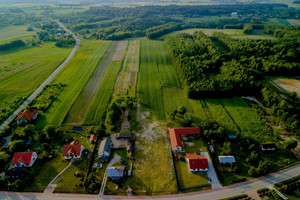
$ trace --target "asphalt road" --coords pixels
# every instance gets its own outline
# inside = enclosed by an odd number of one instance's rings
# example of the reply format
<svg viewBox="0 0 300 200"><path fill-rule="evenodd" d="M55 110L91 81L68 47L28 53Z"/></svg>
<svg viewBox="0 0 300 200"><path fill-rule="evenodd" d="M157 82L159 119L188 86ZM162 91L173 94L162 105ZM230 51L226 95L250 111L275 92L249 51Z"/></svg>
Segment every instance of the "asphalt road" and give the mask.
<svg viewBox="0 0 300 200"><path fill-rule="evenodd" d="M35 98L36 98L39 93L53 80L56 76L65 66L72 58L76 52L80 44L80 40L63 25L62 23L58 22L57 22L65 31L72 35L76 42L75 46L69 55L51 75L34 91L20 106L20 107L15 110L13 114L6 119L1 125L0 127L0 131L6 126L17 116L19 112L23 110L25 106L26 106ZM9 143L8 141L5 143Z"/></svg>
<svg viewBox="0 0 300 200"><path fill-rule="evenodd" d="M228 197L250 192L255 191L260 188L267 187L275 184L275 183L283 181L296 176L300 174L300 164L294 166L269 175L267 176L252 180L247 182L241 183L226 187L204 191L191 193L173 195L161 196L156 196L132 197L134 196L126 197L111 196L107 195L106 196L92 195L65 194L56 194L46 195L39 193L26 193L4 192L0 192L0 200L53 200L51 199L60 200L80 200L99 199L110 200L135 199L139 199L143 200L148 199L178 200L180 199L189 200L215 200Z"/></svg>

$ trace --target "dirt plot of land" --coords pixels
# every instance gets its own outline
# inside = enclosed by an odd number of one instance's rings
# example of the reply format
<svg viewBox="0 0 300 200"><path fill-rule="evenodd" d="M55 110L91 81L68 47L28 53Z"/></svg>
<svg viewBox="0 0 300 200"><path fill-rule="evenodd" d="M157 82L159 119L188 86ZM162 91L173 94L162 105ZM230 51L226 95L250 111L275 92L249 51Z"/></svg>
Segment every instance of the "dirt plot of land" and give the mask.
<svg viewBox="0 0 300 200"><path fill-rule="evenodd" d="M299 21L296 19L288 19L288 22L292 25L300 25Z"/></svg>
<svg viewBox="0 0 300 200"><path fill-rule="evenodd" d="M140 40L136 39L132 40L130 40L129 43L126 55L124 59L123 67L117 79L115 87L115 92L121 92L125 93L127 89L131 89L134 88L136 81L137 73L139 66L139 54Z"/></svg>
<svg viewBox="0 0 300 200"><path fill-rule="evenodd" d="M98 89L104 75L110 63L113 59L123 58L126 48L127 42L121 41L114 41L108 49L106 53L104 55L93 73L91 77L85 86L72 106L66 118L65 123L76 124L81 123L83 119L84 115L96 93ZM124 46L125 43L125 48Z"/></svg>
<svg viewBox="0 0 300 200"><path fill-rule="evenodd" d="M299 80L291 79L278 79L273 81L276 85L280 87L287 92L291 92L294 91L296 92L298 97L300 97L300 82Z"/></svg>

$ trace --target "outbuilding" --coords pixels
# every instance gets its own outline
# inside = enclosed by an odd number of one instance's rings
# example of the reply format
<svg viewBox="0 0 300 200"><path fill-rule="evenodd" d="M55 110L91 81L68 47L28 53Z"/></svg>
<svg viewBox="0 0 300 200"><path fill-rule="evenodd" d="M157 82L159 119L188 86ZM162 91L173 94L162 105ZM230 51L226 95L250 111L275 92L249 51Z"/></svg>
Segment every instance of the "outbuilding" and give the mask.
<svg viewBox="0 0 300 200"><path fill-rule="evenodd" d="M220 164L224 164L224 165L228 164L232 164L231 165L236 163L235 157L233 156L220 156L218 157L219 159Z"/></svg>

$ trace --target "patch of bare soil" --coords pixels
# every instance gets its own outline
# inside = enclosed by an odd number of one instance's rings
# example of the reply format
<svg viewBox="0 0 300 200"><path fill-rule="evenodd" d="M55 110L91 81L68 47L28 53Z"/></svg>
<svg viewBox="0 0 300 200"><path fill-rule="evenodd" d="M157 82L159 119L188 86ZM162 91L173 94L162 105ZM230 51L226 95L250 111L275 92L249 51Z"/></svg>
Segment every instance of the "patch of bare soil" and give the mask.
<svg viewBox="0 0 300 200"><path fill-rule="evenodd" d="M300 25L300 22L299 24L298 20L294 19L288 19L287 21L292 25Z"/></svg>
<svg viewBox="0 0 300 200"><path fill-rule="evenodd" d="M298 97L300 98L300 82L299 80L291 79L279 79L272 81L277 85L283 89L287 92L291 92L294 91L296 92Z"/></svg>
<svg viewBox="0 0 300 200"><path fill-rule="evenodd" d="M115 52L114 56L113 56L112 60L123 60L124 55L128 44L128 42L129 41L126 40L118 42L118 46L116 51Z"/></svg>

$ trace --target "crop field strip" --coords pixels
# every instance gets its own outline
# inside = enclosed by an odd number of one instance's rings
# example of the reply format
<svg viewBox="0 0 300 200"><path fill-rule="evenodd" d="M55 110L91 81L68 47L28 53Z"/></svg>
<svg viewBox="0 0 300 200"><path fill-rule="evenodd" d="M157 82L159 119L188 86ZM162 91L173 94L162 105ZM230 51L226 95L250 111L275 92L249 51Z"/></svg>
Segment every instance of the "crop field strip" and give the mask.
<svg viewBox="0 0 300 200"><path fill-rule="evenodd" d="M29 31L25 30L31 25L19 25L17 26L10 26L0 29L0 44L6 42L10 41L14 39L18 39L22 37L29 36L31 37L32 36L37 32L35 31Z"/></svg>
<svg viewBox="0 0 300 200"><path fill-rule="evenodd" d="M168 52L165 46L164 42L160 41L141 39L140 69L138 79L138 96L140 100L141 105L145 107L150 109L158 118L164 118L164 112L162 86L175 87L181 87L180 81L174 69L171 64Z"/></svg>
<svg viewBox="0 0 300 200"><path fill-rule="evenodd" d="M139 59L140 41L139 39L135 39L133 40L129 40L128 48L124 60L122 69L118 76L115 86L115 92L117 92L126 93L128 89L128 93L134 95L135 93L135 89L137 77L137 73L139 69Z"/></svg>
<svg viewBox="0 0 300 200"><path fill-rule="evenodd" d="M109 65L113 58L118 47L119 42L112 42L110 46L105 53L93 73L91 77L79 95L69 111L64 123L68 123L66 124L73 123L79 124L82 122L84 115L97 92L100 84Z"/></svg>
<svg viewBox="0 0 300 200"><path fill-rule="evenodd" d="M59 83L66 84L66 86L52 105L45 113L45 118L39 119L44 123L58 125L62 123L70 108L73 103L91 76L94 70L97 66L100 60L106 51L109 46L111 42L109 41L91 41L83 40L76 54L64 69L60 73L55 79L52 83Z"/></svg>
<svg viewBox="0 0 300 200"><path fill-rule="evenodd" d="M120 41L112 60L109 65L107 69L101 82L97 92L94 97L89 107L84 116L83 120L83 124L86 125L100 124L103 118L106 109L108 105L112 95L114 91L116 81L123 64L124 55L127 48L124 48L124 46L125 42L127 47L127 41Z"/></svg>

